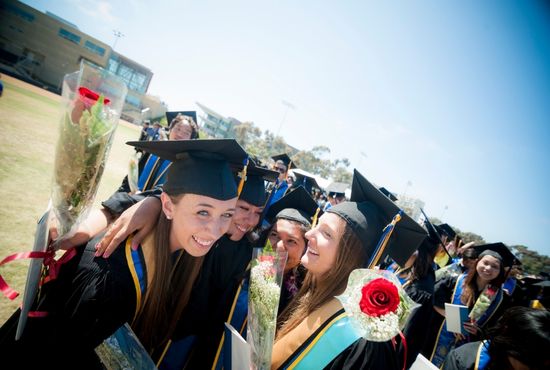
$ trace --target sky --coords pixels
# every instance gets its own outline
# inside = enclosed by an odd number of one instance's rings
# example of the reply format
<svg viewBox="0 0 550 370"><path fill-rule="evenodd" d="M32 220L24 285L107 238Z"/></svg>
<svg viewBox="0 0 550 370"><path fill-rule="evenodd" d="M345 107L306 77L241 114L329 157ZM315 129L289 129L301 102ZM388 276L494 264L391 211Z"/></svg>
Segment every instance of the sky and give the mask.
<svg viewBox="0 0 550 370"><path fill-rule="evenodd" d="M331 159L345 157L371 181L395 192L424 200L426 213L465 231L477 233L489 242L501 241L509 245L521 244L550 256L550 243L545 235L550 229L550 96L550 6L543 1L477 0L444 1L430 0L408 1L286 1L201 1L85 0L28 1L23 2L41 11L49 11L77 25L84 32L108 44L118 52L151 69L154 74L148 93L161 97L171 110L193 110L197 101L223 115L252 122L262 129L278 133L291 145L302 150L325 144L331 148ZM113 30L123 32L117 42Z"/></svg>

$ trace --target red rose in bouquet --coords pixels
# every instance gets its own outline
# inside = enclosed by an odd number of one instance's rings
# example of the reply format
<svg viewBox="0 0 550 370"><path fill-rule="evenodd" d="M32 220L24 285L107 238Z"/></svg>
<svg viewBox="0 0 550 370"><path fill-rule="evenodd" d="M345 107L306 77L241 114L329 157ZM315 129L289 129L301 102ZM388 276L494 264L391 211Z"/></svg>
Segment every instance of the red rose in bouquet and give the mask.
<svg viewBox="0 0 550 370"><path fill-rule="evenodd" d="M362 291L362 296L359 304L362 312L370 316L379 317L396 311L400 302L398 290L394 284L383 278L379 278L371 281L363 286Z"/></svg>

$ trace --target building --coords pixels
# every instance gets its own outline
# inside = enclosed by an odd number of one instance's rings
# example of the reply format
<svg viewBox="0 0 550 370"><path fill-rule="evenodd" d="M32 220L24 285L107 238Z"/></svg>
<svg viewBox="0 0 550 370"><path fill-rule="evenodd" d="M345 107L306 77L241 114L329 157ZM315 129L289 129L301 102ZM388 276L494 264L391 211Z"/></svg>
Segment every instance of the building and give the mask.
<svg viewBox="0 0 550 370"><path fill-rule="evenodd" d="M197 106L203 111L203 115L199 115L199 125L202 131L210 138L235 138L235 134L234 127L242 122L232 117L225 117L209 108L197 102Z"/></svg>
<svg viewBox="0 0 550 370"><path fill-rule="evenodd" d="M121 77L127 83L128 93L121 117L137 124L143 119L141 111L147 107L150 118L163 116L166 108L159 98L147 98L147 91L153 75L152 71L136 62L116 52L107 44L90 36L78 29L77 25L71 23L49 12L43 13L27 5L15 0L1 0L0 5L0 71L55 92L60 93L64 75L78 70L82 60L106 69Z"/></svg>

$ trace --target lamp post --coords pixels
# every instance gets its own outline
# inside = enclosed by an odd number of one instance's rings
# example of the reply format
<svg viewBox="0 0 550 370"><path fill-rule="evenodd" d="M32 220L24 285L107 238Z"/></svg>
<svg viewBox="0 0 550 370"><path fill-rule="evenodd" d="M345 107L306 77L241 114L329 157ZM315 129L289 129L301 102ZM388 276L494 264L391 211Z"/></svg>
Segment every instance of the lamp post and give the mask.
<svg viewBox="0 0 550 370"><path fill-rule="evenodd" d="M150 107L145 107L147 108L142 109L140 115L140 119L142 125L143 123L143 115L149 111L150 109Z"/></svg>
<svg viewBox="0 0 550 370"><path fill-rule="evenodd" d="M360 155L357 167L359 169L361 169L361 166L363 158L366 159L368 158L368 156L365 152L361 151L360 150Z"/></svg>
<svg viewBox="0 0 550 370"><path fill-rule="evenodd" d="M277 131L276 136L279 136L280 132L284 122L285 122L289 109L295 110L296 108L294 105L287 101L283 100L282 99L282 104L286 107L283 118L281 122Z"/></svg>
<svg viewBox="0 0 550 370"><path fill-rule="evenodd" d="M113 33L115 37L115 40L113 45L112 48L114 50L118 40L119 40L119 38L126 36L121 32L117 30L113 30Z"/></svg>

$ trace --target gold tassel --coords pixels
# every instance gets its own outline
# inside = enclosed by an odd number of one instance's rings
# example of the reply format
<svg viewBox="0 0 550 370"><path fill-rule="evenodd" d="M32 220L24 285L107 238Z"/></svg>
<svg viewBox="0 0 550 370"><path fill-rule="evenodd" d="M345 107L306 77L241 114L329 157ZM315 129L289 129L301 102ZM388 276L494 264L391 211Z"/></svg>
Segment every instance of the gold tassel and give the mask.
<svg viewBox="0 0 550 370"><path fill-rule="evenodd" d="M244 184L246 180L248 163L249 163L249 160L248 157L242 171L238 173L238 175L240 178L240 180L237 191L239 197L244 187Z"/></svg>
<svg viewBox="0 0 550 370"><path fill-rule="evenodd" d="M396 224L401 220L401 216L398 212L393 218L390 224L387 225L385 229L389 227L391 227L391 231L387 232L378 251L378 252L375 257L370 264L368 268L373 269L378 263L383 253L392 234Z"/></svg>
<svg viewBox="0 0 550 370"><path fill-rule="evenodd" d="M318 220L318 216L320 212L320 208L318 207L312 219L311 229L313 229L317 224Z"/></svg>

